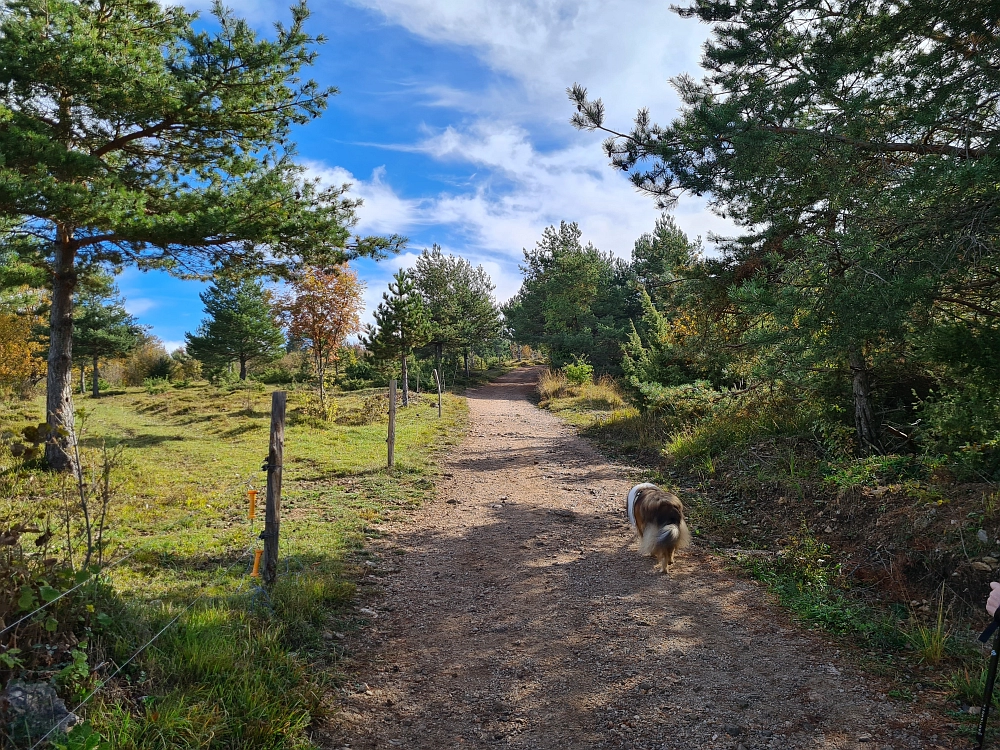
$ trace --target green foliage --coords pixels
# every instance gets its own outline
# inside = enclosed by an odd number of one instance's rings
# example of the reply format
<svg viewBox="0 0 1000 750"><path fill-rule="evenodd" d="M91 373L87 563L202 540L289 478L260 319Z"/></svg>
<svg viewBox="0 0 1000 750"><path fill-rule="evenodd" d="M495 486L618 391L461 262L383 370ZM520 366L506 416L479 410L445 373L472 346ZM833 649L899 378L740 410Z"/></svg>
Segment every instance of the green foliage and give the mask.
<svg viewBox="0 0 1000 750"><path fill-rule="evenodd" d="M658 126L641 110L630 133L604 126L605 107L578 85L570 90L576 127L609 133L605 148L614 165L666 207L683 191L712 195L718 211L741 227L741 235L719 243L719 257L702 262L714 296L702 289L703 305L739 335L731 344L744 348L739 377L789 384L818 398L830 398L830 381L851 379L851 390L840 388L839 398L851 400L859 450L880 453L900 437L879 419L912 417L907 380L929 360L964 373L988 369L996 343L995 247L1000 236L1000 180L993 150L995 110L989 102L965 95L971 85L993 91L998 81L995 55L969 43L982 23L976 6L936 0L922 4L882 5L848 0L832 4L768 0L750 5L732 0L704 0L678 12L712 25L712 35L705 48L705 79L682 76L673 81L684 105L670 126ZM676 370L651 379L672 384ZM652 263L652 276L663 270Z"/></svg>
<svg viewBox="0 0 1000 750"><path fill-rule="evenodd" d="M99 733L93 730L89 722L85 722L76 725L60 737L58 732L50 742L53 750L113 750L112 745Z"/></svg>
<svg viewBox="0 0 1000 750"><path fill-rule="evenodd" d="M573 360L574 355L587 357L599 373L620 372L621 347L628 335L629 320L639 313L634 277L628 265L590 245L583 246L580 241L582 233L577 224L561 222L558 228L548 226L533 250L524 249L523 282L520 291L503 308L505 320L515 341L548 350L552 364L557 367Z"/></svg>
<svg viewBox="0 0 1000 750"><path fill-rule="evenodd" d="M384 518L415 506L431 491L435 452L461 435L465 402L445 393L443 419L428 419L425 410L401 410L397 425L397 471L385 473L385 393L332 393L339 419L317 425L302 417L313 396L305 389L289 389L287 444L283 505L289 510L282 531L280 579L267 598L252 589L241 554L260 532L246 520L246 485L259 486L261 446L267 442L267 394L253 390L254 408L246 411L245 391L228 393L201 381L186 389L150 394L136 388L93 402L87 444L104 439L130 446L136 469L119 478L128 501L111 506L109 557L116 560L140 538L142 550L91 585L54 603L50 610L19 627L13 649L7 635L0 639L0 682L27 670L60 673L59 690L72 706L71 693L87 684L81 650L91 666L106 661L121 664L179 614L179 620L88 702L85 715L96 738L118 749L149 750L178 747L261 747L294 750L310 747L310 728L323 720L325 676L341 672L341 649L323 636L326 630L349 631L357 627L350 604L358 554ZM60 531L36 547L45 530L39 518L35 531L23 531L24 554L13 545L0 545L0 620L13 623L20 603L33 607L81 580L45 562L65 535ZM61 476L20 461L25 470L11 475L11 456L0 444L0 503L32 520L40 512L62 517ZM376 424L345 423L350 416L364 410L370 397ZM4 566L9 552L14 562L30 565L30 572ZM0 413L1 432L9 427L9 414ZM46 628L50 613L57 627L53 633Z"/></svg>
<svg viewBox="0 0 1000 750"><path fill-rule="evenodd" d="M978 669L971 671L967 668L962 668L951 674L946 682L950 696L959 700L964 703L981 707L984 702L987 678L987 668ZM1000 708L1000 694L994 692L992 698L993 708Z"/></svg>
<svg viewBox="0 0 1000 750"><path fill-rule="evenodd" d="M816 540L804 524L800 534L790 539L788 545L773 560L760 556L748 555L739 559L741 566L752 575L766 584L778 597L780 602L804 622L832 633L851 636L862 645L880 652L901 650L906 642L906 637L896 626L893 619L851 596L849 591L843 587L839 564L835 563L828 546Z"/></svg>
<svg viewBox="0 0 1000 750"><path fill-rule="evenodd" d="M96 3L73 0L16 0L5 4L0 23L0 203L0 244L25 245L25 233L37 239L35 258L49 283L51 308L48 422L54 426L72 424L71 405L62 394L71 388L72 297L83 273L98 266L158 268L185 276L210 274L224 264L282 276L301 262L323 265L359 255L378 255L401 246L401 238L360 240L348 245L356 202L344 197L344 187L323 188L293 161L292 129L319 116L333 92L304 77L320 41L303 30L309 14L304 3L293 6L289 25L279 25L271 39L259 39L252 27L216 3L212 23L195 28L195 15L178 6L120 0ZM68 438L49 448L47 458L55 468L72 469Z"/></svg>
<svg viewBox="0 0 1000 750"><path fill-rule="evenodd" d="M933 664L939 663L945 656L952 633L946 622L944 602L944 585L940 587L937 611L935 621L930 625L917 621L907 636L923 662Z"/></svg>
<svg viewBox="0 0 1000 750"><path fill-rule="evenodd" d="M376 359L387 361L397 358L405 359L417 348L429 342L431 334L431 326L427 309L412 276L404 268L394 275L394 283L390 283L388 292L383 294L383 299L374 313L375 325L369 327L363 343Z"/></svg>
<svg viewBox="0 0 1000 750"><path fill-rule="evenodd" d="M569 382L576 385L580 385L593 382L594 372L594 368L582 358L575 358L574 362L565 364L561 369Z"/></svg>
<svg viewBox="0 0 1000 750"><path fill-rule="evenodd" d="M246 379L249 365L273 361L282 356L285 339L270 303L270 295L260 282L251 279L222 276L200 295L208 318L199 328L196 334L186 333L187 353L216 372L238 362L240 380Z"/></svg>
<svg viewBox="0 0 1000 750"><path fill-rule="evenodd" d="M422 297L430 324L428 343L434 347L438 359L447 350L468 352L480 349L496 340L501 332L500 313L493 295L494 285L481 265L474 267L467 259L453 255L444 255L439 246L435 245L429 250L425 249L417 259L413 274L413 280Z"/></svg>
<svg viewBox="0 0 1000 750"><path fill-rule="evenodd" d="M912 479L920 479L928 477L939 462L930 457L899 455L870 456L849 460L843 460L826 463L823 480L833 487L847 490L865 486L873 486Z"/></svg>
<svg viewBox="0 0 1000 750"><path fill-rule="evenodd" d="M123 375L124 384L130 386L141 386L147 378L169 378L173 362L160 341L154 337L146 337L128 356L124 362Z"/></svg>
<svg viewBox="0 0 1000 750"><path fill-rule="evenodd" d="M202 375L202 363L188 354L184 348L180 348L170 354L171 359L169 376L172 381L177 381L188 382L201 379Z"/></svg>
<svg viewBox="0 0 1000 750"><path fill-rule="evenodd" d="M117 289L109 277L102 275L90 277L87 284L83 285L75 303L73 333L73 358L81 360L91 359L96 363L99 358L115 358L125 356L141 343L143 331L134 318L126 312L123 300L119 297ZM99 395L100 384L99 374L95 366L93 395Z"/></svg>
<svg viewBox="0 0 1000 750"><path fill-rule="evenodd" d="M147 393L153 395L166 392L170 387L170 383L169 379L161 377L150 377L143 380L143 385Z"/></svg>

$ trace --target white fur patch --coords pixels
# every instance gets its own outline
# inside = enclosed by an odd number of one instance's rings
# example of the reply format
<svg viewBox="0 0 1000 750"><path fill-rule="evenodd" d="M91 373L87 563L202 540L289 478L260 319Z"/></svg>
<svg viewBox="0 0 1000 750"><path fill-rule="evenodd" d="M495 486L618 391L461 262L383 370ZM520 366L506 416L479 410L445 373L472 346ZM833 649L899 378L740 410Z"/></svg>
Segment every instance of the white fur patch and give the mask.
<svg viewBox="0 0 1000 750"><path fill-rule="evenodd" d="M629 521L633 529L637 529L634 513L634 504L637 493L643 489L651 488L656 489L657 485L650 483L642 483L635 486L629 491L627 501L627 509Z"/></svg>

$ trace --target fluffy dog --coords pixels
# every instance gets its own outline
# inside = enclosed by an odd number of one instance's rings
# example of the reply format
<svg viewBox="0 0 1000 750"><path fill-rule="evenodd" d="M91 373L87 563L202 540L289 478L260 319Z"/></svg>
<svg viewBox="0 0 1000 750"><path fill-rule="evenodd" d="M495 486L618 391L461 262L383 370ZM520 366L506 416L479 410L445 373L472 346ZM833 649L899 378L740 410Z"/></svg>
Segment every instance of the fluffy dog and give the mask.
<svg viewBox="0 0 1000 750"><path fill-rule="evenodd" d="M641 483L632 488L628 494L627 505L629 521L639 540L639 554L654 556L658 561L657 569L666 574L669 565L673 563L675 552L689 544L690 534L684 519L682 503L678 497L650 483Z"/></svg>

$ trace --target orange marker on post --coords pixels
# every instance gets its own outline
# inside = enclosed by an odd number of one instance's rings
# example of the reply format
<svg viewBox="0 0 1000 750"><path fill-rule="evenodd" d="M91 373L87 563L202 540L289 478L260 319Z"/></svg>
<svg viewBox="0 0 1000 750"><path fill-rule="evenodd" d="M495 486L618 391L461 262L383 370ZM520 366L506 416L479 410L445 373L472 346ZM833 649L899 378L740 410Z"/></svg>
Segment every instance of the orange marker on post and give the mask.
<svg viewBox="0 0 1000 750"><path fill-rule="evenodd" d="M248 516L249 520L255 520L256 503L257 494L258 490L253 489L248 490L248 495L250 503Z"/></svg>
<svg viewBox="0 0 1000 750"><path fill-rule="evenodd" d="M255 557L251 574L250 573L251 577L260 577L260 572L259 572L261 557L263 553L263 550L255 550Z"/></svg>

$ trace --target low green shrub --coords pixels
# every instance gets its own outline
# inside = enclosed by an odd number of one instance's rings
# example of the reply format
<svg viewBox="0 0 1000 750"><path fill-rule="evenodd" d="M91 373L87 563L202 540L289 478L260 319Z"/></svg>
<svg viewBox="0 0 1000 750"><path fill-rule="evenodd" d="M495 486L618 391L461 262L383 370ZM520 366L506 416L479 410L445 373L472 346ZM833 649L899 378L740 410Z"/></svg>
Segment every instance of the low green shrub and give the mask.
<svg viewBox="0 0 1000 750"><path fill-rule="evenodd" d="M148 377L143 382L143 386L147 392L152 395L160 394L166 392L170 387L170 380L165 377Z"/></svg>
<svg viewBox="0 0 1000 750"><path fill-rule="evenodd" d="M574 363L567 363L561 369L569 383L576 385L582 385L593 382L594 368L583 359L575 359Z"/></svg>

